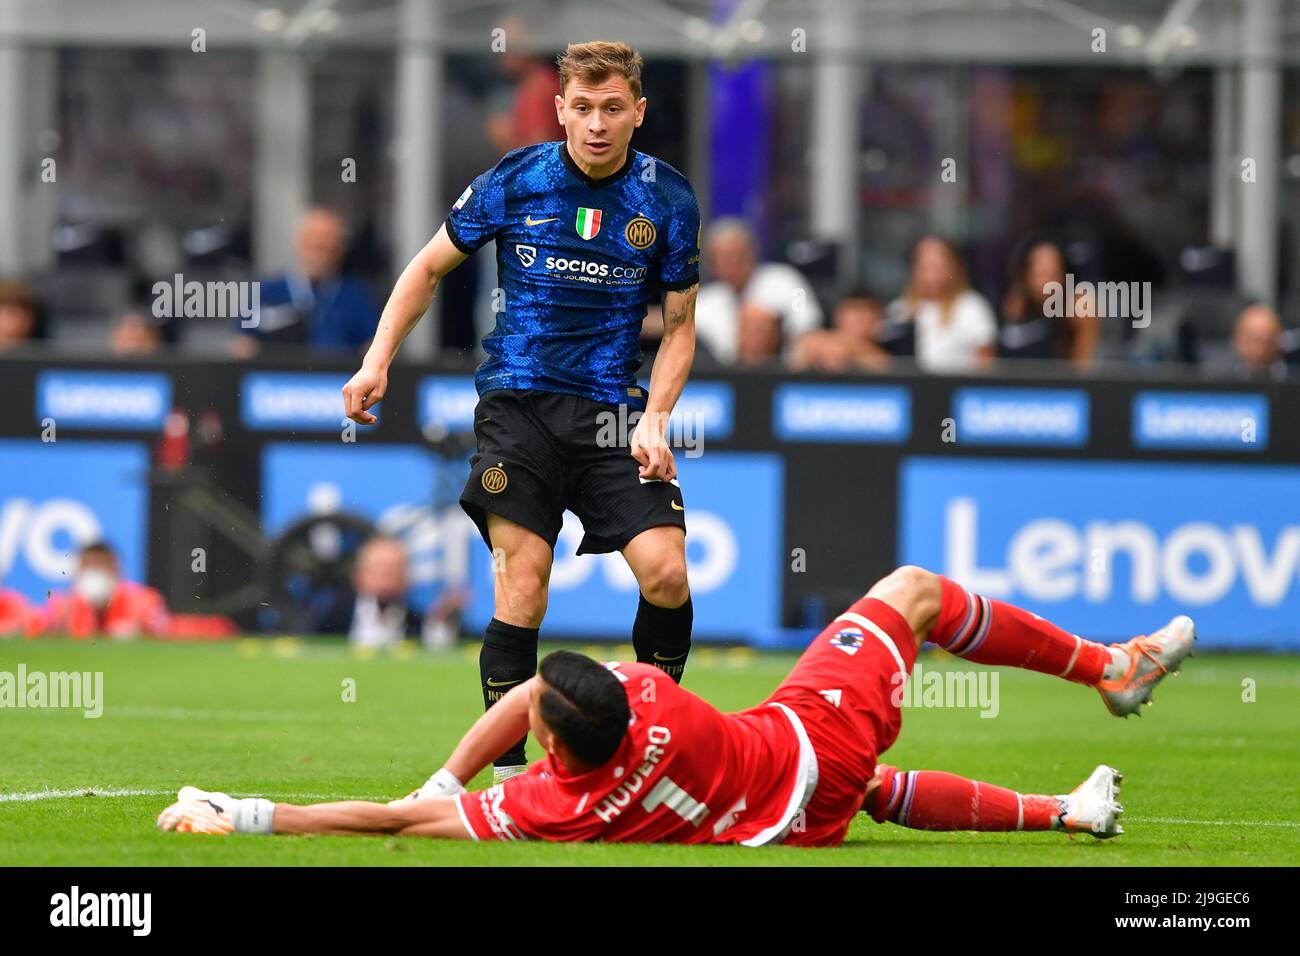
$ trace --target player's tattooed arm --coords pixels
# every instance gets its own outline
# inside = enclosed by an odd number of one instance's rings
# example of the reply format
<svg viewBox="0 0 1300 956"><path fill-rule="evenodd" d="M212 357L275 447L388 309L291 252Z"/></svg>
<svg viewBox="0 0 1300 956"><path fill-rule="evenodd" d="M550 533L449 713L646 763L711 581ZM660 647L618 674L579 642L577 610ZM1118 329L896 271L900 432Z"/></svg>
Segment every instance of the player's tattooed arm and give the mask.
<svg viewBox="0 0 1300 956"><path fill-rule="evenodd" d="M676 468L671 450L664 440L668 420L690 373L695 351L695 305L699 285L693 285L685 289L666 292L663 305L664 334L652 369L651 384L645 413L639 421L631 442L631 453L641 465L639 477L669 481L676 477Z"/></svg>
<svg viewBox="0 0 1300 956"><path fill-rule="evenodd" d="M444 225L433 238L408 264L398 279L384 309L361 368L344 387L345 412L350 419L362 424L372 424L378 419L368 410L383 398L387 385L387 372L402 342L428 309L440 279L468 257L451 242Z"/></svg>
<svg viewBox="0 0 1300 956"><path fill-rule="evenodd" d="M693 344L693 336L696 301L699 289L698 284L679 291L670 291L665 294L663 310L664 314L665 334L682 328L689 325Z"/></svg>

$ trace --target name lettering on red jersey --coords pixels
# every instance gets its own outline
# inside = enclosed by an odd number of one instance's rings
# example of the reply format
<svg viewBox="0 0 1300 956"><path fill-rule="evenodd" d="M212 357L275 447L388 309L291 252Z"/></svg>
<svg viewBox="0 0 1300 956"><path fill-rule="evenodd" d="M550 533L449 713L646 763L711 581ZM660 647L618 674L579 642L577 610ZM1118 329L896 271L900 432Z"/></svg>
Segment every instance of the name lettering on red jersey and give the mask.
<svg viewBox="0 0 1300 956"><path fill-rule="evenodd" d="M593 811L604 823L608 824L621 815L623 808L629 805L633 796L639 791L666 754L665 748L652 743L645 748L643 762L634 772L631 778L610 793L607 797L594 807ZM665 727L652 727L649 739L655 740L655 731L662 731L665 743L671 736Z"/></svg>

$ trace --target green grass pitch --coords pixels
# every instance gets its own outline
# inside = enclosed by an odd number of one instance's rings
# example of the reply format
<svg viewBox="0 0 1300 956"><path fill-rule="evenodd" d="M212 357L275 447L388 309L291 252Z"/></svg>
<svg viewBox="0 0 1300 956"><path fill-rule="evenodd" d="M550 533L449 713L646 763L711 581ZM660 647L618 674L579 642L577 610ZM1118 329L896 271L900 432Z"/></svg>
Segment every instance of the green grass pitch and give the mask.
<svg viewBox="0 0 1300 956"><path fill-rule="evenodd" d="M1200 654L1157 690L1155 705L1138 721L1111 718L1093 691L1036 674L1001 669L999 714L990 720L973 709L907 708L901 740L885 759L903 768L943 769L1031 792L1063 792L1103 761L1124 771L1125 834L1108 843L1054 833L967 834L915 832L858 818L844 846L834 849L515 844L499 845L407 838L196 836L159 833L153 819L183 783L298 802L359 798L384 799L407 792L436 768L481 709L475 650L359 656L339 642L282 639L206 645L0 640L0 671L103 671L104 712L97 720L69 710L0 709L0 865L965 865L1240 865L1300 863L1295 781L1300 778L1300 658ZM789 669L795 657L698 647L687 670L686 686L726 710L759 703ZM923 655L926 669L950 667L950 657ZM605 648L596 656L626 656L631 650ZM345 702L346 681L355 681L355 702ZM1247 680L1254 682L1254 701L1242 700Z"/></svg>

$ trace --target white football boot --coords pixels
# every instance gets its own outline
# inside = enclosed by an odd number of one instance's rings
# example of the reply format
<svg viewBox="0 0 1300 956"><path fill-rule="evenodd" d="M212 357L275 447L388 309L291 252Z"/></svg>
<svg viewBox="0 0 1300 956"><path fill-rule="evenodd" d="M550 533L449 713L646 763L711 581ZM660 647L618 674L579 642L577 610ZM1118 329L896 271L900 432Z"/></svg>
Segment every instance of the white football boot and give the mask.
<svg viewBox="0 0 1300 956"><path fill-rule="evenodd" d="M1059 817L1063 829L1070 833L1087 833L1099 839L1112 838L1124 832L1119 820L1125 809L1117 801L1123 774L1109 766L1099 765L1086 779L1069 794L1058 797L1062 804L1063 810Z"/></svg>

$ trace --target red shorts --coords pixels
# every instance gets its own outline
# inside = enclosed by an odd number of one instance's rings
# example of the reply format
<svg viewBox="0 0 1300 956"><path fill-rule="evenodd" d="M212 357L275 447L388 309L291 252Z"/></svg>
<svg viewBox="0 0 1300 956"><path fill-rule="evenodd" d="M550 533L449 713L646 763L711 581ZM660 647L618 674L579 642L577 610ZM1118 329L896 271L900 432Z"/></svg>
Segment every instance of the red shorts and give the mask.
<svg viewBox="0 0 1300 956"><path fill-rule="evenodd" d="M790 845L837 845L842 841L855 814L859 811L879 756L894 743L901 728L902 675L910 673L917 654L916 638L902 614L878 599L862 598L828 625L809 646L787 678L768 699L792 708L802 721L818 761L818 780L813 796L783 843Z"/></svg>

